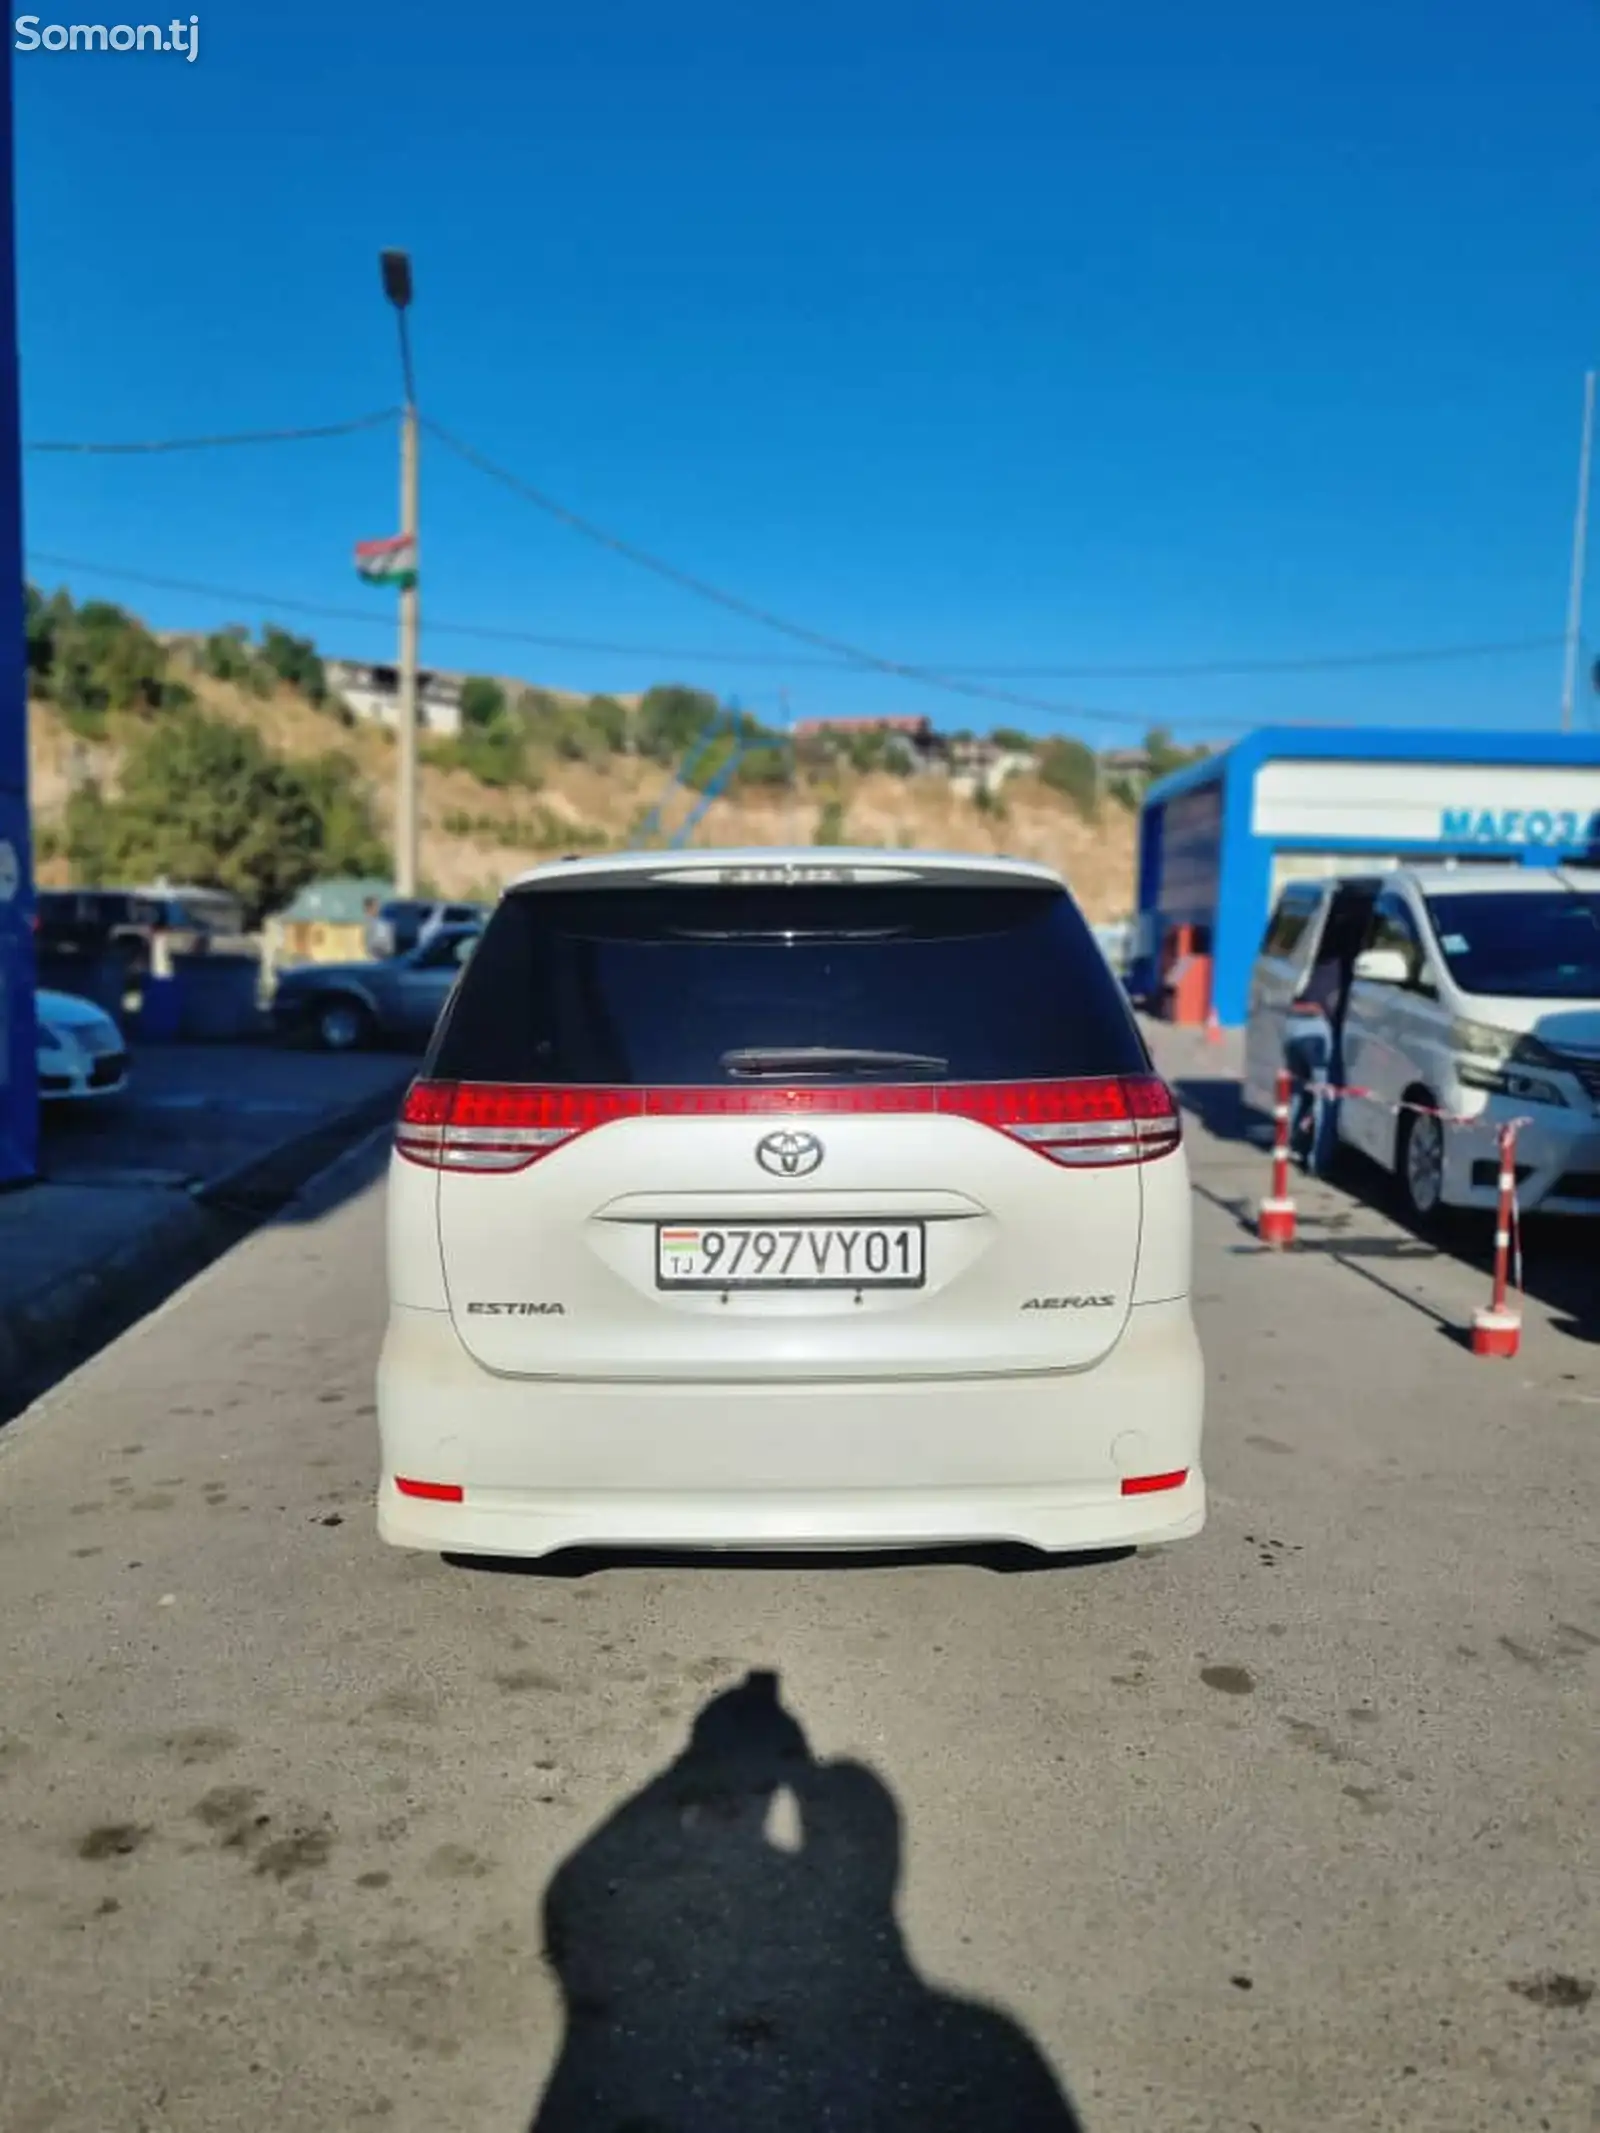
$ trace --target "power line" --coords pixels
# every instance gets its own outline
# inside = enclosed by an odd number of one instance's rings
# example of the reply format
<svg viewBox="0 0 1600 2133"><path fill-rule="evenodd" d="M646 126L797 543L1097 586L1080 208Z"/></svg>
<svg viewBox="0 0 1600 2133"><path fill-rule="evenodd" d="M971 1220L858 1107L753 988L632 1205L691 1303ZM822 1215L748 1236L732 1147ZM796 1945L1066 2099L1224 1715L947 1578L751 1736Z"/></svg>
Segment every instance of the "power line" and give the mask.
<svg viewBox="0 0 1600 2133"><path fill-rule="evenodd" d="M1102 678L1180 677L1199 673L1238 674L1317 671L1474 658L1534 649L1545 650L1562 642L1561 638L1531 638L1488 643L1334 655L1312 655L1276 661L1182 662L1134 667L1075 668L972 668L943 664L939 670L946 673L1096 673ZM849 660L665 646L537 632L513 625L430 618L429 632L489 642L518 643L541 649L699 664L855 671ZM53 551L30 549L29 563L82 572L142 587L231 602L262 612L363 624L382 619L371 607L318 602L252 589L147 572ZM1197 713L1168 713L1157 720L1139 719L1140 724L1191 725L1230 730L1260 723L1259 718L1217 718ZM1125 719L1127 714L1063 710L1058 716Z"/></svg>
<svg viewBox="0 0 1600 2133"><path fill-rule="evenodd" d="M375 428L394 420L399 411L392 407L345 421L323 425L143 441L85 441L29 440L24 443L25 452L65 455L144 456L207 449L320 440L344 436Z"/></svg>
<svg viewBox="0 0 1600 2133"><path fill-rule="evenodd" d="M973 678L976 674L1120 679L1239 674L1299 673L1350 667L1419 664L1435 659L1466 659L1547 649L1563 640L1547 636L1501 642L1340 655L1310 655L1292 660L1208 661L1116 667L1003 667L933 666L894 659L797 622L716 585L597 525L457 438L425 416L422 424L446 449L587 540L711 604L829 655L831 665L875 671L951 693L1055 717L1141 727L1175 721L1038 698ZM1185 717L1183 723L1242 725L1256 722Z"/></svg>
<svg viewBox="0 0 1600 2133"><path fill-rule="evenodd" d="M367 622L385 619L371 607L337 606L245 589L139 571L45 550L30 549L28 561L62 569L86 571L102 577L154 589L182 592L214 599L240 602L269 612L294 613L312 617ZM439 629L451 626L430 621L430 628Z"/></svg>
<svg viewBox="0 0 1600 2133"><path fill-rule="evenodd" d="M371 609L318 603L259 591L143 572L50 551L29 550L29 564L46 564L54 568L85 571L116 581L212 599L243 603L262 611L369 624L379 619ZM738 655L723 653L699 654L552 636L513 628L436 619L429 616L430 632L526 643L544 648L606 652L614 655L717 660L733 664L746 664ZM1041 714L1065 720L1110 723L1146 730L1153 726L1197 725L1214 730L1241 730L1260 721L1179 713L1158 719L1142 714L1040 704ZM850 662L836 661L833 666L848 666Z"/></svg>
<svg viewBox="0 0 1600 2133"><path fill-rule="evenodd" d="M429 418L423 417L424 428L451 452L580 536L689 593L769 630L833 656L858 669L878 672L948 693L1059 718L1148 729L1155 722L1141 714L1106 711L1034 697L894 659L790 619L711 583L598 526L457 438Z"/></svg>
<svg viewBox="0 0 1600 2133"><path fill-rule="evenodd" d="M1232 658L1136 663L1023 664L963 662L911 663L888 658L789 620L700 579L596 525L457 439L428 417L421 422L450 451L592 542L708 601L795 640L821 648L828 656L801 657L628 643L537 633L510 627L430 621L430 629L589 653L790 669L857 671L865 667L938 687L960 687L960 693L996 695L970 685L975 678L1132 680L1243 677L1398 667L1523 655L1550 650L1567 641L1556 635L1268 658ZM149 456L196 450L323 440L364 432L397 419L402 410L391 407L333 424L142 441L28 440L25 452L87 456ZM369 619L362 610L333 608L129 572L37 551L38 559L167 588L241 598L339 619ZM1120 716L1073 705L1054 706L1017 699L1020 706L1078 716Z"/></svg>
<svg viewBox="0 0 1600 2133"><path fill-rule="evenodd" d="M980 686L982 679L1155 680L1267 676L1461 662L1549 651L1566 641L1557 635L1280 657L1129 663L902 662L800 625L694 576L596 525L457 439L428 417L421 422L450 451L592 542L710 602L824 652L825 656L802 657L629 643L532 632L507 626L429 621L431 630L600 655L655 658L788 670L858 671L863 667L934 686L1061 715L1121 720L1127 716L1075 705L1053 705ZM76 456L147 456L206 449L324 440L364 432L397 419L402 410L391 407L333 424L142 441L28 440L25 452ZM169 589L245 599L337 619L370 620L362 610L333 608L129 572L38 552L38 559Z"/></svg>
<svg viewBox="0 0 1600 2133"><path fill-rule="evenodd" d="M1565 641L1557 635L1340 653L1316 653L1273 659L1244 658L1118 665L1022 665L930 661L946 674L1014 678L1158 679L1312 673L1463 661L1551 650ZM525 644L539 648L599 655L778 670L856 671L852 662L839 658L655 644L537 632L513 625L430 619L429 632ZM275 594L147 573L44 550L31 550L32 560L54 567L79 570L155 589L176 591L326 619L371 622L374 618L371 608L310 602Z"/></svg>

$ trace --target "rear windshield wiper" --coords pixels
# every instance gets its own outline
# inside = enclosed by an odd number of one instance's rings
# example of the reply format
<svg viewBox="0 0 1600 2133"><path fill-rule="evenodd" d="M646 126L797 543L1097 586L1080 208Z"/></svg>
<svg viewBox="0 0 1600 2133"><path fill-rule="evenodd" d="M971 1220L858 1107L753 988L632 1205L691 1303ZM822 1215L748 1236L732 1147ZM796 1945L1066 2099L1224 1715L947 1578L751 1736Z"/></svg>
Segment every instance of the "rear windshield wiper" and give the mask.
<svg viewBox="0 0 1600 2133"><path fill-rule="evenodd" d="M798 1075L858 1075L892 1074L938 1077L948 1073L949 1060L938 1056L901 1051L821 1046L772 1047L732 1049L721 1056L720 1065L732 1076L739 1078L780 1078Z"/></svg>

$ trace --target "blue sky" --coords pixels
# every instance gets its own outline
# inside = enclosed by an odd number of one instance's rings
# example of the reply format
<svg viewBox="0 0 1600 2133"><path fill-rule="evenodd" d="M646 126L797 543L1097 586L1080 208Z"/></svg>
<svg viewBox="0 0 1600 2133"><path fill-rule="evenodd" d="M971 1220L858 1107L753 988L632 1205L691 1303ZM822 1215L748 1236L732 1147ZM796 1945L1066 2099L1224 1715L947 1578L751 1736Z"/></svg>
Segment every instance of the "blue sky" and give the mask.
<svg viewBox="0 0 1600 2133"><path fill-rule="evenodd" d="M1600 0L1357 0L1315 11L1266 0L1091 6L1080 0L825 0L781 11L722 0L590 0L580 8L183 0L200 8L200 57L14 54L25 436L150 437L340 420L398 397L393 325L377 287L380 245L413 251L418 395L435 418L584 514L769 608L908 660L1097 668L1559 636L1564 622L1583 369L1600 359ZM926 710L950 726L1012 719L905 682L836 671L588 546L428 442L423 455L424 654L430 662L595 689L684 677L771 712L784 685L796 714ZM307 622L326 650L382 656L393 643L391 600L355 583L349 545L395 524L393 438L382 435L146 460L29 458L29 550L370 611L371 622ZM1481 661L1328 674L1039 678L1015 686L1116 717L1017 721L1111 741L1150 718L1205 735L1266 718L1553 727L1561 661L1554 647ZM261 619L258 609L35 564L36 579L122 599L162 627ZM439 620L727 654L726 662L550 651L435 632Z"/></svg>

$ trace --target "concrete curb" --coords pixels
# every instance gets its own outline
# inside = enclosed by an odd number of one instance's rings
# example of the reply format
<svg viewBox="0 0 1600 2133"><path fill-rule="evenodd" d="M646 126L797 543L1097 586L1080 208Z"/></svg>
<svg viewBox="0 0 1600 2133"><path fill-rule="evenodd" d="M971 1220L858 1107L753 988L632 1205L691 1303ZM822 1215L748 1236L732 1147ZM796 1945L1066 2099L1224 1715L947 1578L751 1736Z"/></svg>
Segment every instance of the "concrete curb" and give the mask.
<svg viewBox="0 0 1600 2133"><path fill-rule="evenodd" d="M347 1147L396 1115L409 1073L390 1087L375 1091L290 1138L264 1150L226 1172L194 1184L189 1190L198 1206L266 1219Z"/></svg>
<svg viewBox="0 0 1600 2133"><path fill-rule="evenodd" d="M28 1403L57 1371L109 1342L284 1206L310 1180L396 1112L404 1083L374 1092L217 1177L196 1182L134 1236L43 1288L0 1305L0 1423Z"/></svg>

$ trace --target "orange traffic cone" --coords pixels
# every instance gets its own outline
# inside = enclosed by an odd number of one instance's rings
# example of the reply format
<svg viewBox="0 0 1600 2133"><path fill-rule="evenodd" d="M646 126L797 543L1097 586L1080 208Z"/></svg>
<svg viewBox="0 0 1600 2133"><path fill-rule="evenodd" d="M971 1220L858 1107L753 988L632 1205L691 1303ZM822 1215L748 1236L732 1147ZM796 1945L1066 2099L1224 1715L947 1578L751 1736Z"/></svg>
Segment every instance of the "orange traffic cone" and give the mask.
<svg viewBox="0 0 1600 2133"><path fill-rule="evenodd" d="M1223 1033L1214 1005L1208 1011L1205 1026L1205 1041L1207 1045L1216 1045L1222 1041Z"/></svg>

